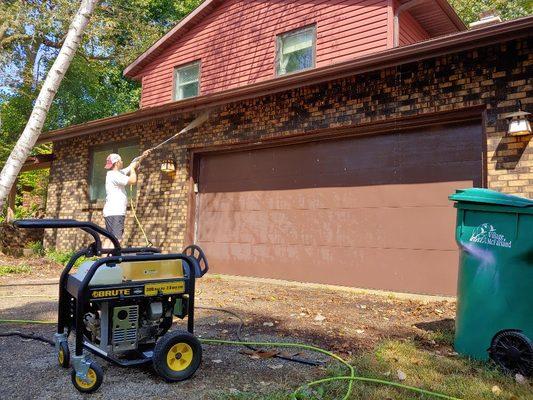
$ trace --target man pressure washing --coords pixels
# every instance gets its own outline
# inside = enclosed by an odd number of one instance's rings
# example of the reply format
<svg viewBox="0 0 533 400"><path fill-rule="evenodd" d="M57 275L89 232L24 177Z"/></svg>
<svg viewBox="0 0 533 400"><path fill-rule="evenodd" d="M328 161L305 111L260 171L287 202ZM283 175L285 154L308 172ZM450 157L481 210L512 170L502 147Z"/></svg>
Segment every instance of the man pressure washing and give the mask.
<svg viewBox="0 0 533 400"><path fill-rule="evenodd" d="M121 243L124 231L125 218L128 201L126 187L137 183L137 169L141 161L151 153L151 150L146 150L141 156L134 159L128 167L124 168L123 162L120 155L114 153L109 155L106 160L105 168L108 170L105 183L106 195L105 205L103 209L103 213L106 229L111 232ZM112 247L110 242L103 245L107 248Z"/></svg>
<svg viewBox="0 0 533 400"><path fill-rule="evenodd" d="M127 168L123 168L123 164L122 159L119 154L110 154L107 158L105 168L109 170L106 177L106 200L103 213L107 230L113 234L120 242L122 238L124 230L124 225L128 199L127 200L126 186L136 184L137 180L137 176L136 169L141 161L145 158L152 152L157 149L164 146L181 135L193 129L198 127L207 121L209 117L209 111L205 111L177 133L149 150L144 151L140 157L135 158ZM104 248L111 248L111 243L107 238L104 244Z"/></svg>

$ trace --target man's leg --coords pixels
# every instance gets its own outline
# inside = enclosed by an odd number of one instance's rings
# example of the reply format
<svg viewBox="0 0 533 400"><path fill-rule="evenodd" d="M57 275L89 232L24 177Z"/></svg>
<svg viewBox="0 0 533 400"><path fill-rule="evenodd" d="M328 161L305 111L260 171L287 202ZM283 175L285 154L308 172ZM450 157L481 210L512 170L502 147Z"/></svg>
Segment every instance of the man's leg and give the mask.
<svg viewBox="0 0 533 400"><path fill-rule="evenodd" d="M105 217L106 230L115 236L120 243L123 237L125 220L125 216L121 215L111 216ZM104 242L104 248L111 248L113 243L107 238Z"/></svg>

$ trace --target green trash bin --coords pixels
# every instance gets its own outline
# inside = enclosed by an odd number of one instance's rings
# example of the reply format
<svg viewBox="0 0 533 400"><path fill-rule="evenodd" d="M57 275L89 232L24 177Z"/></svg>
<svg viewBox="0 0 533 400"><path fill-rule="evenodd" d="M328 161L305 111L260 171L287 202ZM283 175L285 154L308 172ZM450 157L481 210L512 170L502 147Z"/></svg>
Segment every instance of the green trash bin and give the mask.
<svg viewBox="0 0 533 400"><path fill-rule="evenodd" d="M492 359L507 372L520 373L525 376L532 376L533 370L533 200L504 194L490 190L474 188L474 189L459 190L448 198L456 202L457 213L456 240L460 248L455 343L455 348L458 353L480 360Z"/></svg>

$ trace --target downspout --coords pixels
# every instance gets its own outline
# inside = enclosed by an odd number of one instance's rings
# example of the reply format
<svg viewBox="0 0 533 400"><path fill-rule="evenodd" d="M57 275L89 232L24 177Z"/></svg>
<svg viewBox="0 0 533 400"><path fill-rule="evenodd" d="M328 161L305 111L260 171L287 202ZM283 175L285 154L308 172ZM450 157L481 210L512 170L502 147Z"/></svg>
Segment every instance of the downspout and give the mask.
<svg viewBox="0 0 533 400"><path fill-rule="evenodd" d="M394 12L393 25L393 48L399 47L400 31L400 27L399 20L401 13L410 9L418 5L428 1L429 0L412 0L403 4L396 8Z"/></svg>

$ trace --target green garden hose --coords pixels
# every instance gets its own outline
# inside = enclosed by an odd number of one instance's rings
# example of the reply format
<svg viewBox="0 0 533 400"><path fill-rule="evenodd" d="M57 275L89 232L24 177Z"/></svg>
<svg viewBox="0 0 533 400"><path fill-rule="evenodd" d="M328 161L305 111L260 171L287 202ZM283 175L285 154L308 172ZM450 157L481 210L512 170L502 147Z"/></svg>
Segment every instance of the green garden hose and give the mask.
<svg viewBox="0 0 533 400"><path fill-rule="evenodd" d="M349 376L340 376L322 379L310 382L299 387L293 392L292 397L297 400L299 394L303 389L325 383L337 381L348 381L348 385L346 393L342 399L348 400L351 395L354 381L368 382L395 387L438 398L448 400L462 400L460 399L443 394L429 391L394 382L378 379L356 376L355 370L346 360L335 354L319 347L297 343L277 343L273 342L235 341L215 339L205 339L201 338L200 341L207 345L226 345L245 346L250 345L268 347L280 347L297 348L305 350L312 351L325 355L339 362L347 367L350 373ZM55 324L55 321L16 320L12 320L0 319L0 323L21 324Z"/></svg>

